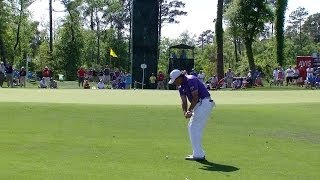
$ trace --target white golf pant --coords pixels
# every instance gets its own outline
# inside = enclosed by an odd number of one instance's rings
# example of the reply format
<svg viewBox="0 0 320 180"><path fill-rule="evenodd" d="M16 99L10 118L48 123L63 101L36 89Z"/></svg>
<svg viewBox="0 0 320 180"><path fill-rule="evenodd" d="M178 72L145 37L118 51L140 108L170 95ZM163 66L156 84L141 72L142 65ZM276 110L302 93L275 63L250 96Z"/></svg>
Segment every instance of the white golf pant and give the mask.
<svg viewBox="0 0 320 180"><path fill-rule="evenodd" d="M201 158L205 156L205 153L202 147L202 137L204 128L207 121L210 115L212 110L215 105L215 101L210 101L210 98L206 98L201 100L200 101L195 107L189 122L188 126L189 136L193 151L193 156L195 157L199 157Z"/></svg>

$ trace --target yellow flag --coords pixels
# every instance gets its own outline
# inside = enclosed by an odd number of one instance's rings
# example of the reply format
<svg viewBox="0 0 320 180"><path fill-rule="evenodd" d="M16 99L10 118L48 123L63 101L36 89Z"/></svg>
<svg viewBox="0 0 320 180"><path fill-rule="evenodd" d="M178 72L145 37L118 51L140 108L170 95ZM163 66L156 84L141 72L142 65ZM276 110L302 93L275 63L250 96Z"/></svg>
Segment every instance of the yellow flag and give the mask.
<svg viewBox="0 0 320 180"><path fill-rule="evenodd" d="M116 53L111 49L110 50L110 56L115 57L117 57Z"/></svg>

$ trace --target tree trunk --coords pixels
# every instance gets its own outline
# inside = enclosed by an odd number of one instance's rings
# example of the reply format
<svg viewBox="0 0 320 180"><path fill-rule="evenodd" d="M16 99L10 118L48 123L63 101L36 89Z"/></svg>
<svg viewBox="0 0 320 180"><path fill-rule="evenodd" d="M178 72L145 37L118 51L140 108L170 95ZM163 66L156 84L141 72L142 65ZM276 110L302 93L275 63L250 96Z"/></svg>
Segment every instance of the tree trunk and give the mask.
<svg viewBox="0 0 320 180"><path fill-rule="evenodd" d="M97 64L100 64L100 21L98 16L98 12L96 9L96 17L97 31Z"/></svg>
<svg viewBox="0 0 320 180"><path fill-rule="evenodd" d="M49 27L50 25L49 30L50 32L49 37L50 35L49 40L49 51L51 55L53 51L53 27L52 12L52 0L49 0Z"/></svg>
<svg viewBox="0 0 320 180"><path fill-rule="evenodd" d="M14 50L15 52L17 48L20 40L20 30L22 18L23 10L22 4L23 6L22 2L24 1L21 1L20 8L21 6L20 11L20 12L18 24L16 35L16 42L14 46Z"/></svg>
<svg viewBox="0 0 320 180"><path fill-rule="evenodd" d="M252 47L252 43L253 41L249 39L245 39L245 43L244 41L246 48L246 52L249 64L249 67L252 72L255 72L256 67L255 65L253 53Z"/></svg>
<svg viewBox="0 0 320 180"><path fill-rule="evenodd" d="M281 66L283 66L284 62L284 57L283 53L284 47L284 29L285 13L287 5L288 0L285 0L281 1L277 1L276 18L275 27L276 25L276 35L277 59L277 63Z"/></svg>
<svg viewBox="0 0 320 180"><path fill-rule="evenodd" d="M6 50L4 42L2 38L2 36L0 33L0 56L2 57L0 57L2 61L6 64L6 58L7 60L6 55Z"/></svg>
<svg viewBox="0 0 320 180"><path fill-rule="evenodd" d="M234 49L235 57L235 61L238 62L239 61L238 54L237 40L235 36L233 41L234 45Z"/></svg>
<svg viewBox="0 0 320 180"><path fill-rule="evenodd" d="M217 73L218 79L220 79L224 78L224 68L223 51L223 26L222 22L223 18L223 0L218 0L217 15L216 28L215 26L216 31L216 35L217 51Z"/></svg>
<svg viewBox="0 0 320 180"><path fill-rule="evenodd" d="M93 8L91 8L90 13L90 27L93 32L94 30L94 24L93 15L94 17L93 12Z"/></svg>
<svg viewBox="0 0 320 180"><path fill-rule="evenodd" d="M23 1L21 0L20 3L20 12L18 24L16 35L16 41L14 46L14 50L13 48L14 52L12 62L13 64L14 62L16 51L16 50L20 42L20 31L22 18L23 12Z"/></svg>
<svg viewBox="0 0 320 180"><path fill-rule="evenodd" d="M159 12L158 27L158 49L157 58L157 62L159 62L160 51L161 39L162 22L162 8L163 0L160 0L159 3Z"/></svg>

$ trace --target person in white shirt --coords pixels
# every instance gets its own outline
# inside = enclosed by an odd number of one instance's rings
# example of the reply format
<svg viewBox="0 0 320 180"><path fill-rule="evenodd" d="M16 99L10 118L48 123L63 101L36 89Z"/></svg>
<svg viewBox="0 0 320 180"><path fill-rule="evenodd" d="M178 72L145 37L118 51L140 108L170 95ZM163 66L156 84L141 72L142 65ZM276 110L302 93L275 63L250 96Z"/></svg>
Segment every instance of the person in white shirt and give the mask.
<svg viewBox="0 0 320 180"><path fill-rule="evenodd" d="M295 85L296 84L297 86L297 81L300 75L300 73L297 66L293 69L294 71L293 80Z"/></svg>
<svg viewBox="0 0 320 180"><path fill-rule="evenodd" d="M314 70L310 65L307 69L307 78L313 78L314 74Z"/></svg>
<svg viewBox="0 0 320 180"><path fill-rule="evenodd" d="M273 72L273 82L276 87L278 85L277 81L278 75L278 68L275 68Z"/></svg>
<svg viewBox="0 0 320 180"><path fill-rule="evenodd" d="M290 65L289 67L286 71L286 86L288 86L289 82L292 84L294 75L294 71Z"/></svg>
<svg viewBox="0 0 320 180"><path fill-rule="evenodd" d="M97 83L97 88L100 89L104 89L105 87L105 85L102 78L98 84Z"/></svg>
<svg viewBox="0 0 320 180"><path fill-rule="evenodd" d="M200 73L198 75L198 79L203 83L204 83L205 77L205 72L204 74L202 70L200 70Z"/></svg>

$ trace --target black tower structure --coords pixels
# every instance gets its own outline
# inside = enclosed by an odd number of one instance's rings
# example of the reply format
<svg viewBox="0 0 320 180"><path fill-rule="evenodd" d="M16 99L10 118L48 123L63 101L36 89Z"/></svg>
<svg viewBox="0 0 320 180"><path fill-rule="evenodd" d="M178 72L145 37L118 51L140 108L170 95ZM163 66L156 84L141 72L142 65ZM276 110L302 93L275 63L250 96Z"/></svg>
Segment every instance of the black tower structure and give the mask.
<svg viewBox="0 0 320 180"><path fill-rule="evenodd" d="M145 73L144 82L147 83L151 73L157 74L158 58L158 30L159 8L159 4L158 0L132 0L132 13L131 43L131 49L132 73L133 81L142 82L142 73L141 64L146 64L147 68L145 69Z"/></svg>

